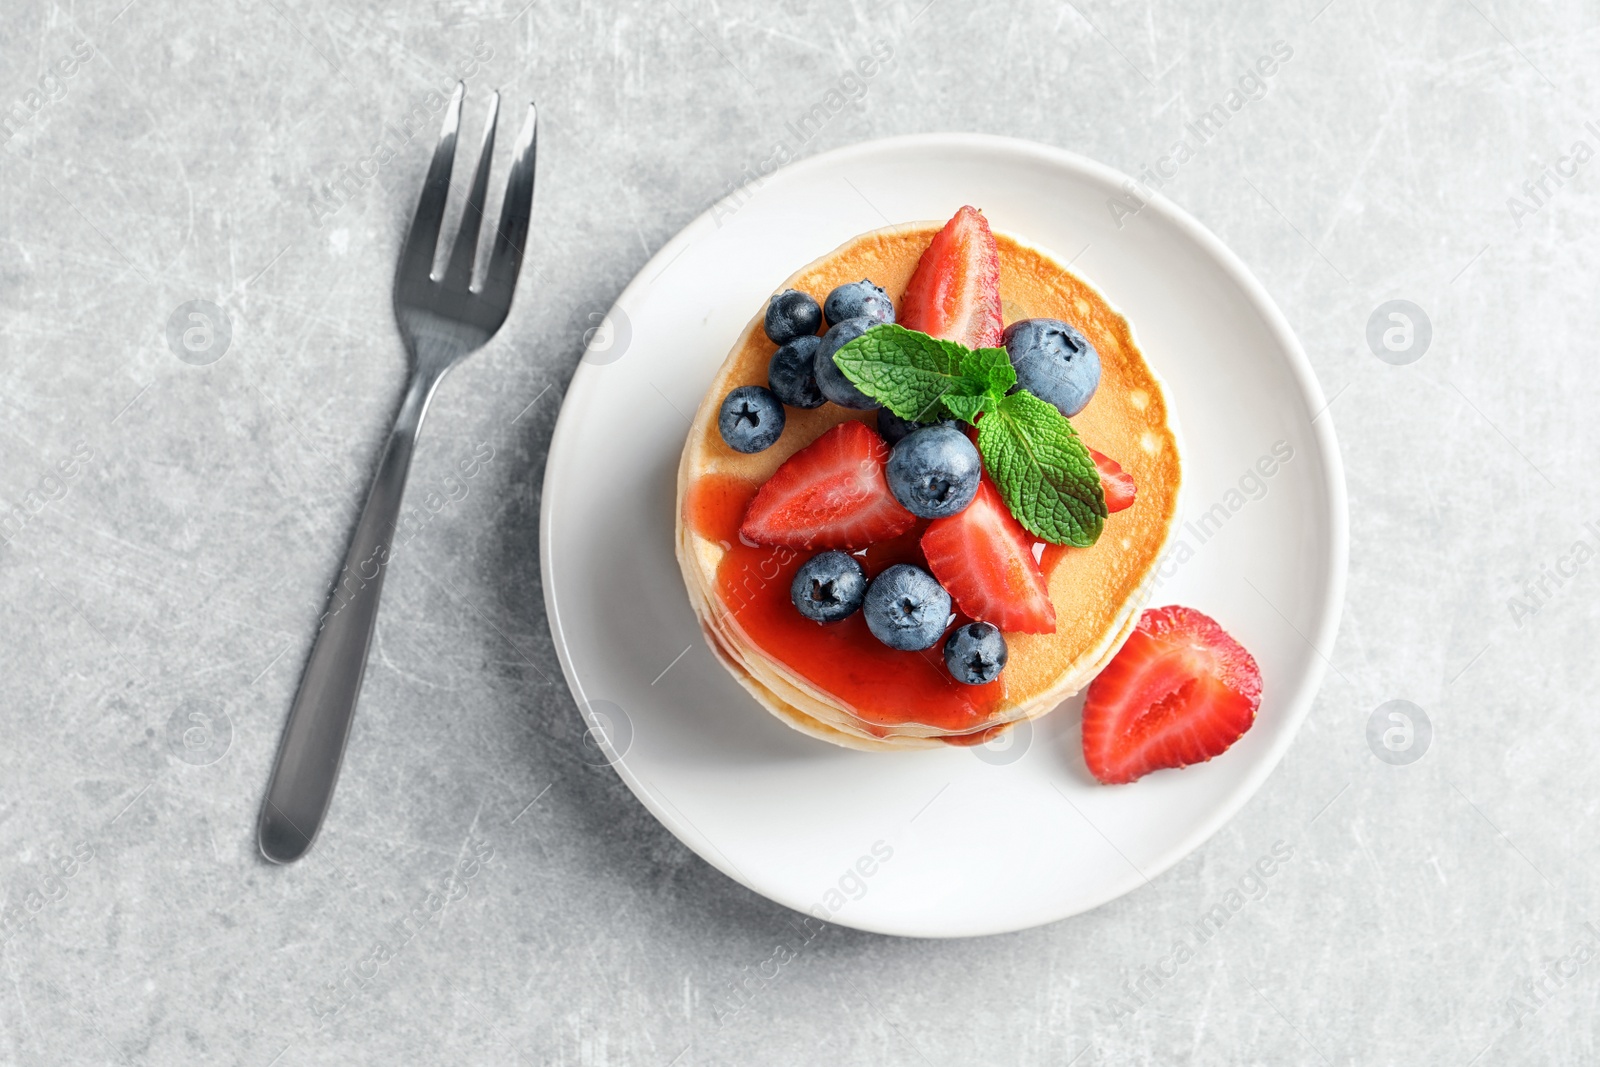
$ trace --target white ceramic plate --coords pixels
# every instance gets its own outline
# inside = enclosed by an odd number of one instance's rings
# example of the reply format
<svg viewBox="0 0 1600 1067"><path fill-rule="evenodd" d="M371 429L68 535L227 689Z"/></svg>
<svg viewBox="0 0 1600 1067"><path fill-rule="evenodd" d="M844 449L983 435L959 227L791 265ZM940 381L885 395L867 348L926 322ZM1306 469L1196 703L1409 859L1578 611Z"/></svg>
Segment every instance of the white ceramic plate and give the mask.
<svg viewBox="0 0 1600 1067"><path fill-rule="evenodd" d="M1238 259L1188 214L1158 198L1118 226L1107 199L1126 196L1122 174L1063 151L1005 138L938 134L867 143L805 160L729 197L668 242L624 291L571 382L550 451L541 510L541 568L554 642L574 696L622 777L655 817L705 860L757 893L836 923L901 936L971 936L1023 929L1085 911L1144 884L1204 842L1257 790L1287 748L1314 697L1336 631L1347 558L1347 505L1332 421L1304 354L1272 300ZM1050 251L1099 288L1130 320L1147 359L1165 379L1184 434L1186 524L1152 604L1183 603L1208 612L1255 654L1264 675L1264 700L1254 729L1218 760L1114 788L1095 784L1080 755L1080 698L1016 732L1000 747L903 753L852 752L798 734L768 714L729 676L704 643L673 556L675 474L691 415L739 333L784 278L856 234L892 223L945 219L966 202L982 207L993 227Z"/></svg>

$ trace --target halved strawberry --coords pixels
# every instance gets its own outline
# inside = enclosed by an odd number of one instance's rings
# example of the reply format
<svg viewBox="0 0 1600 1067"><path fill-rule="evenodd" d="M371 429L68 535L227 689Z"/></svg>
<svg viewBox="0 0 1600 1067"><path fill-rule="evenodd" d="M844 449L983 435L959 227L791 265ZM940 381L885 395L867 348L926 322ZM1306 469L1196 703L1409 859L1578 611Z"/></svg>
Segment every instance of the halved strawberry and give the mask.
<svg viewBox="0 0 1600 1067"><path fill-rule="evenodd" d="M903 294L896 321L900 325L939 338L959 342L970 348L1002 346L1002 314L999 290L1000 270L998 248L985 217L972 206L964 206L953 216L925 250Z"/></svg>
<svg viewBox="0 0 1600 1067"><path fill-rule="evenodd" d="M1254 658L1213 620L1197 610L1179 606L1146 610L1124 646L1088 688L1083 714L1082 737L1086 764L1098 780L1109 785L1131 782L1152 771L1204 762L1226 751L1252 724L1261 699L1261 677Z"/></svg>
<svg viewBox="0 0 1600 1067"><path fill-rule="evenodd" d="M1108 513L1114 513L1130 507L1135 502L1136 488L1133 478L1122 470L1118 463L1090 447L1089 453L1094 462L1099 473Z"/></svg>
<svg viewBox="0 0 1600 1067"><path fill-rule="evenodd" d="M890 451L881 436L860 422L851 419L832 428L784 462L758 491L748 507L740 531L741 537L754 543L802 548L861 548L903 534L915 524L917 518L894 498L886 482L885 465Z"/></svg>
<svg viewBox="0 0 1600 1067"><path fill-rule="evenodd" d="M984 475L972 504L956 515L932 521L920 541L930 571L953 597L962 612L976 620L987 622L1009 632L1049 633L1055 631L1055 613L1045 578L1032 553L1033 539L1010 513L990 479Z"/></svg>

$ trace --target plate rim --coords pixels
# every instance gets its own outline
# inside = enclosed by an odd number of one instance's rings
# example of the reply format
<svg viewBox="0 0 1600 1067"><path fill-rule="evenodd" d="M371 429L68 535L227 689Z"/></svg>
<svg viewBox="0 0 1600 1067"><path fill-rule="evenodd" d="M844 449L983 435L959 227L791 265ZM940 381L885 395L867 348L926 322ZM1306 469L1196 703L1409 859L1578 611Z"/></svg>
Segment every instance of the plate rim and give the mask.
<svg viewBox="0 0 1600 1067"><path fill-rule="evenodd" d="M827 922L890 936L941 938L992 936L1048 925L1089 912L1152 881L1200 848L1254 797L1296 740L1326 677L1329 661L1323 649L1334 645L1345 603L1349 553L1348 489L1330 407L1309 360L1282 310L1247 264L1205 225L1162 193L1150 192L1144 206L1183 232L1223 268L1265 324L1285 355L1296 386L1312 414L1309 424L1324 471L1324 501L1330 517L1329 549L1320 573L1329 595L1309 635L1300 635L1311 648L1310 666L1286 699L1288 726L1220 804L1168 850L1159 862L1131 871L1131 877L1109 882L1107 890L1045 919L985 924L981 928L943 930L878 923L858 924L841 915ZM1021 138L969 132L904 134L858 142L797 160L737 188L693 218L642 264L611 305L611 312L653 283L658 275L714 227L718 209L777 177L833 168L856 158L930 149L985 150L1025 157L1120 188L1134 179L1113 167L1062 148ZM545 460L538 525L540 574L547 622L564 678L586 727L593 728L585 709L591 700L574 668L551 573L552 489L573 457L578 420L571 398L594 388L602 369L588 359L604 342L597 336L587 345L565 390ZM709 839L702 844L693 825L672 815L622 756L608 761L641 804L678 840L715 869L756 894L805 915L805 904L778 889L751 884Z"/></svg>

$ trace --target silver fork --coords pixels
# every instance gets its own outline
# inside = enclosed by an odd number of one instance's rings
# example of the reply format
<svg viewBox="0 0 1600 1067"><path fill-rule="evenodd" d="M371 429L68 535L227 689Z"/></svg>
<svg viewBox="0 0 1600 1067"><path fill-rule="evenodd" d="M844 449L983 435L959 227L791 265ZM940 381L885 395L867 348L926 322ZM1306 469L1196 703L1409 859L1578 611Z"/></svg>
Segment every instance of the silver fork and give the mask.
<svg viewBox="0 0 1600 1067"><path fill-rule="evenodd" d="M452 365L485 343L503 323L509 311L528 232L534 182L536 111L532 103L518 140L488 263L478 288L471 285L486 198L499 101L494 95L483 132L479 160L460 227L443 276L435 277L433 267L454 160L465 86L459 83L447 109L441 133L397 269L394 286L395 315L409 354L411 371L408 387L325 613L286 725L259 822L258 841L263 856L276 863L290 863L309 851L331 801L360 688L416 436L434 390Z"/></svg>

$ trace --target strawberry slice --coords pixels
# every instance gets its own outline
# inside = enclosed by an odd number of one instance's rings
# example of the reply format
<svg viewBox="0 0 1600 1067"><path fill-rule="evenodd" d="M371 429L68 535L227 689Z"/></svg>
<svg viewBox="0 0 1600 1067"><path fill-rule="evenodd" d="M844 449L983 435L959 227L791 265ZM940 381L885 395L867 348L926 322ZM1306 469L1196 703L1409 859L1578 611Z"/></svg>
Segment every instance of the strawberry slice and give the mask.
<svg viewBox="0 0 1600 1067"><path fill-rule="evenodd" d="M1089 447L1089 453L1099 472L1108 513L1114 513L1128 508L1135 502L1136 488L1133 478L1122 470L1118 462Z"/></svg>
<svg viewBox="0 0 1600 1067"><path fill-rule="evenodd" d="M964 614L1009 632L1050 633L1056 629L1055 613L1045 578L1032 553L1033 540L1006 507L990 479L984 475L973 502L961 513L931 522L920 541L930 571L948 591Z"/></svg>
<svg viewBox="0 0 1600 1067"><path fill-rule="evenodd" d="M1152 771L1204 762L1226 751L1252 724L1261 699L1261 677L1254 658L1213 620L1195 609L1173 606L1146 610L1124 646L1088 688L1083 714L1082 735L1086 764L1098 780L1109 785L1131 782Z"/></svg>
<svg viewBox="0 0 1600 1067"><path fill-rule="evenodd" d="M953 216L925 250L901 298L901 308L896 319L900 325L939 338L958 342L972 348L1002 346L1002 314L999 290L1000 272L998 247L986 219L977 209L965 205Z"/></svg>
<svg viewBox="0 0 1600 1067"><path fill-rule="evenodd" d="M799 548L860 548L901 535L913 526L917 519L894 498L886 482L885 465L890 451L881 436L860 422L851 419L832 428L784 462L760 488L747 509L739 535L750 542Z"/></svg>

